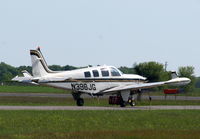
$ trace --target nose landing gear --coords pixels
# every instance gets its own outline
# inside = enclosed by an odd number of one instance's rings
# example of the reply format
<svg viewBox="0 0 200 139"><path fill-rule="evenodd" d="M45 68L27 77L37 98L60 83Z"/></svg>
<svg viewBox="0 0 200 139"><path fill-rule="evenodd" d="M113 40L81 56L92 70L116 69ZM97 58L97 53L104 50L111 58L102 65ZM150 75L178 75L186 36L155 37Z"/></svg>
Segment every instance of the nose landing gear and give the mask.
<svg viewBox="0 0 200 139"><path fill-rule="evenodd" d="M76 100L77 106L83 106L84 104L84 99L83 98L79 98Z"/></svg>
<svg viewBox="0 0 200 139"><path fill-rule="evenodd" d="M81 93L77 92L73 92L75 93L72 93L74 100L76 100L77 107L78 106L83 106L84 104L84 99L80 97L81 95Z"/></svg>

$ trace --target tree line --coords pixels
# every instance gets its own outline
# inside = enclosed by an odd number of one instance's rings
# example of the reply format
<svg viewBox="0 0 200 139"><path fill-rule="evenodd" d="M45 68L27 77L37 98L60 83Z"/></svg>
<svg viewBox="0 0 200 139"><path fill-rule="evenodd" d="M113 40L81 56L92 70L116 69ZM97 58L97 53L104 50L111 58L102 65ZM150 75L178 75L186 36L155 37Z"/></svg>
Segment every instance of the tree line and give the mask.
<svg viewBox="0 0 200 139"><path fill-rule="evenodd" d="M171 72L167 71L165 71L165 68L163 64L156 62L145 62L143 63L135 64L131 67L122 66L118 68L124 73L127 74L138 74L142 76L146 77L149 82L154 82L167 80L171 79ZM32 67L30 66L24 66L14 67L3 62L1 62L0 65L0 82L10 81L11 79L17 75L21 75L21 71L26 70L30 73L32 73ZM196 87L200 88L200 78L194 76L194 67L190 66L185 66L187 67L179 67L178 72L177 72L179 76L182 76L190 78L193 81L187 87L187 89L192 89L195 87ZM48 67L52 70L59 71L60 71L79 69L81 67L76 67L68 65L64 66L56 65L52 65Z"/></svg>

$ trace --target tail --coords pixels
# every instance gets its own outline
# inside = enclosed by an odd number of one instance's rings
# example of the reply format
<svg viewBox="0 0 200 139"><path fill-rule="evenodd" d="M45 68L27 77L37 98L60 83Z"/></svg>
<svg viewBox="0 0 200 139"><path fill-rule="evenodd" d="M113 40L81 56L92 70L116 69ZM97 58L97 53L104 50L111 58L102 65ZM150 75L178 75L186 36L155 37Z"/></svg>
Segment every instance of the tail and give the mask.
<svg viewBox="0 0 200 139"><path fill-rule="evenodd" d="M45 60L40 50L40 48L39 48L35 50L30 50L30 53L32 61L32 71L33 77L40 77L45 76L52 73L56 73L55 72L49 69Z"/></svg>

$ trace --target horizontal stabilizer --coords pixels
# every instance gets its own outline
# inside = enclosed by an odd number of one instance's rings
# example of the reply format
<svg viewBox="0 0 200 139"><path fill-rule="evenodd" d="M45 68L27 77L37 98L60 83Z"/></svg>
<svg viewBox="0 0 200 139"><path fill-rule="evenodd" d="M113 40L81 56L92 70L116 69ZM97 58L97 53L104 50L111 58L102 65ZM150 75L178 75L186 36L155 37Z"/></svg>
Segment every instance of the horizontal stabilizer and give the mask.
<svg viewBox="0 0 200 139"><path fill-rule="evenodd" d="M23 83L28 83L36 85L39 85L33 81L33 76L29 73L26 71L22 71L23 75L24 76L19 77L21 76L17 76L12 79L12 81L17 81Z"/></svg>
<svg viewBox="0 0 200 139"><path fill-rule="evenodd" d="M22 72L25 78L26 77L32 77L32 75L27 71L26 70L22 71Z"/></svg>

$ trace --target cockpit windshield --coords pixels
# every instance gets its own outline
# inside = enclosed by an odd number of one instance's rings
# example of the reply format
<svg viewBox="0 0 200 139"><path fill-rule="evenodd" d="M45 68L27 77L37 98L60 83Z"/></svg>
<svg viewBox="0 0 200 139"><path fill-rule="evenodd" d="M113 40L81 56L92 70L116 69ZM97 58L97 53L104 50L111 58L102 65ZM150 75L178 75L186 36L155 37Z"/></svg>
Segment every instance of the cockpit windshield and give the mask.
<svg viewBox="0 0 200 139"><path fill-rule="evenodd" d="M114 67L110 67L110 71L112 76L121 76L120 72L115 68Z"/></svg>

